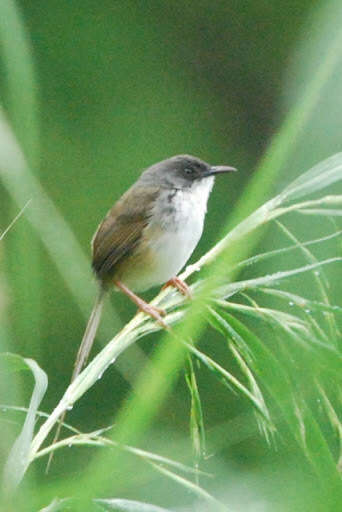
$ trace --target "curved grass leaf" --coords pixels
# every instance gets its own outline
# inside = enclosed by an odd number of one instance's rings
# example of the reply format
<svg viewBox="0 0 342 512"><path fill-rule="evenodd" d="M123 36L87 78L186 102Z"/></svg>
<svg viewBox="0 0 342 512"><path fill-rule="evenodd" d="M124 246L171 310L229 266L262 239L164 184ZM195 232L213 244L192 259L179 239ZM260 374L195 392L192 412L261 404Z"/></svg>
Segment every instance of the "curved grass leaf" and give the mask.
<svg viewBox="0 0 342 512"><path fill-rule="evenodd" d="M328 445L318 424L306 402L303 399L300 404L300 408L304 430L304 450L308 460L315 471L322 493L322 502L324 501L326 505L325 510L338 510L336 509L342 501L342 490L341 477L338 471L337 464L333 457Z"/></svg>
<svg viewBox="0 0 342 512"><path fill-rule="evenodd" d="M242 304L221 300L217 300L216 303L223 308L237 311L254 318L259 320L263 320L268 321L273 324L275 323L277 324L279 323L293 329L297 329L299 331L307 331L308 327L305 321L303 321L300 317L274 309L267 308L256 306L258 307L254 307Z"/></svg>
<svg viewBox="0 0 342 512"><path fill-rule="evenodd" d="M255 396L247 387L229 372L207 355L193 346L185 342L184 342L190 352L210 370L216 378L231 390L233 390L239 393L249 401L259 414L263 417L266 422L270 422L268 412L263 401L259 400L259 396Z"/></svg>
<svg viewBox="0 0 342 512"><path fill-rule="evenodd" d="M162 466L158 466L157 470L177 483L180 484L193 494L197 495L197 497L204 499L206 503L211 505L215 507L215 511L220 512L231 512L231 509L227 507L222 503L215 498L209 493L204 489L197 484L181 476L169 471L169 470Z"/></svg>
<svg viewBox="0 0 342 512"><path fill-rule="evenodd" d="M262 393L260 388L255 378L253 373L237 349L232 344L230 347L231 351L239 365L242 372L245 376L249 384L252 393L256 398L261 406L265 416L267 417L267 421L265 421L265 417L259 414L256 414L256 418L259 426L260 431L263 433L267 441L270 442L270 435L268 434L273 434L275 428L272 421Z"/></svg>
<svg viewBox="0 0 342 512"><path fill-rule="evenodd" d="M337 412L335 410L333 406L321 384L317 383L317 387L320 394L328 416L331 424L336 432L339 448L339 452L337 466L341 473L342 467L342 424Z"/></svg>
<svg viewBox="0 0 342 512"><path fill-rule="evenodd" d="M54 451L64 447L81 446L92 446L116 448L134 455L150 464L157 469L162 465L165 466L169 466L182 472L196 475L209 476L209 474L199 470L155 453L144 450L134 447L120 444L112 440L102 436L103 430L109 430L107 429L102 429L99 431L92 432L88 434L79 433L76 435L65 438L64 439L42 449L36 454L36 458L42 457Z"/></svg>
<svg viewBox="0 0 342 512"><path fill-rule="evenodd" d="M246 351L247 344L245 339L237 332L232 329L227 320L219 313L216 310L210 309L211 316L210 316L209 320L212 326L222 334L228 342L230 350L237 361L250 386L252 395L254 396L260 406L255 410L257 414L257 421L261 430L264 434L266 439L269 440L269 434L273 434L275 428L268 409L266 405L265 400L252 370L253 368L253 352L248 348Z"/></svg>
<svg viewBox="0 0 342 512"><path fill-rule="evenodd" d="M303 174L302 174L287 187L284 190L280 195L283 201L292 201L319 191L341 180L342 178L342 153L338 153L320 163L319 163L311 169Z"/></svg>
<svg viewBox="0 0 342 512"><path fill-rule="evenodd" d="M5 465L3 478L4 488L7 493L13 492L23 477L30 462L29 457L30 447L34 432L35 419L37 410L46 391L48 382L47 376L34 360L21 358L20 356L5 353L2 357L6 359L7 367L12 367L12 370L16 371L24 369L25 370L30 369L34 377L35 383L26 417L21 431L13 445Z"/></svg>
<svg viewBox="0 0 342 512"><path fill-rule="evenodd" d="M203 417L202 407L197 382L195 371L193 365L191 356L189 354L188 363L186 367L186 381L190 394L191 399L190 414L190 432L195 460L195 467L197 468L200 460L205 454L205 431Z"/></svg>
<svg viewBox="0 0 342 512"><path fill-rule="evenodd" d="M280 229L291 241L295 243L298 248L301 252L307 262L312 264L320 262L312 253L307 247L305 247L301 241L283 224L279 221L275 221L277 225ZM328 303L328 299L325 287L328 287L328 283L323 273L320 274L317 270L314 274L314 278L318 286L319 291L324 300Z"/></svg>
<svg viewBox="0 0 342 512"><path fill-rule="evenodd" d="M252 265L268 259L274 257L293 251L301 249L299 245L295 244L290 246L276 249L252 256L249 258L238 263L236 266L238 269ZM301 242L301 247L307 247L313 245L322 243L341 236L342 230L333 233L324 237L304 242Z"/></svg>
<svg viewBox="0 0 342 512"><path fill-rule="evenodd" d="M298 213L308 215L328 216L331 217L338 216L342 216L342 210L340 209L327 209L323 208L319 209L312 209L308 208L306 209L302 209L298 210Z"/></svg>
<svg viewBox="0 0 342 512"><path fill-rule="evenodd" d="M230 314L225 311L215 312L216 316L217 322L212 324L224 336L226 340L234 343L239 351L242 343L237 341L242 339L244 344L248 346L250 357L248 360L248 365L273 397L277 403L286 404L288 413L293 417L294 415L292 408L288 406L292 396L292 390L290 377L281 362L274 355L262 340L240 321Z"/></svg>
<svg viewBox="0 0 342 512"><path fill-rule="evenodd" d="M93 501L100 506L103 511L112 510L126 512L173 512L169 509L161 508L161 507L146 503L131 500L121 499L97 499Z"/></svg>
<svg viewBox="0 0 342 512"><path fill-rule="evenodd" d="M0 404L0 412L15 411L26 413L28 412L28 408L19 406L15 406L10 404ZM63 422L63 427L68 430L75 433L79 434L81 433L79 430L67 423ZM36 417L48 418L49 414L39 410L36 411ZM1 371L1 365L0 367L0 373Z"/></svg>
<svg viewBox="0 0 342 512"><path fill-rule="evenodd" d="M62 510L70 510L69 506L68 505L72 501L68 498L64 498L66 499L54 499L48 506L43 508L38 512L58 512Z"/></svg>
<svg viewBox="0 0 342 512"><path fill-rule="evenodd" d="M282 290L270 288L261 287L258 292L278 297L284 300L290 306L297 306L303 310L313 311L317 311L330 312L338 314L342 314L342 307L337 305L325 304L325 303L313 300L310 300L296 294Z"/></svg>
<svg viewBox="0 0 342 512"><path fill-rule="evenodd" d="M337 376L342 374L342 356L332 343L325 342L315 336L311 328L310 321L306 323L299 318L276 310L268 310L264 308L258 308L255 310L248 306L233 303L225 301L216 301L218 305L225 309L231 309L263 321L267 322L279 331L287 333L298 346L306 350L305 355L316 368L324 369L326 368ZM260 312L259 316L256 311ZM263 314L266 310L267 314Z"/></svg>
<svg viewBox="0 0 342 512"><path fill-rule="evenodd" d="M304 246L295 236L295 235L288 230L281 222L277 221L277 224L280 228L283 233L292 241L296 244L302 253L306 261L312 264L318 263L319 261L311 252L308 247ZM320 295L324 303L328 306L330 306L330 303L327 291L329 284L325 276L323 268L321 271L314 271L314 282L316 283L319 295ZM330 336L334 341L335 345L339 334L338 328L333 314L326 314L324 318L327 320L329 326ZM319 328L317 322L316 324L316 328ZM314 319L311 320L314 322Z"/></svg>
<svg viewBox="0 0 342 512"><path fill-rule="evenodd" d="M281 280L309 271L315 270L325 265L340 262L342 262L342 257L334 257L322 261L286 271L280 271L275 273L260 277L243 281L239 281L222 286L215 292L215 295L227 298L241 291L248 289L258 288L264 286L266 286L272 283L277 283Z"/></svg>

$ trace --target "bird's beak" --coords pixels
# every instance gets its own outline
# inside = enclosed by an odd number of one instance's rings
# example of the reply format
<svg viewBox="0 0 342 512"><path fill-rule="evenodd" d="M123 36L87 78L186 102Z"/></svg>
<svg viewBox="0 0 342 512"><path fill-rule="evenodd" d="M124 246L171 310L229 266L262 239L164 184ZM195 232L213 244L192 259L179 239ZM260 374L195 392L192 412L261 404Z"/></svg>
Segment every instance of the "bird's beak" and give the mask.
<svg viewBox="0 0 342 512"><path fill-rule="evenodd" d="M237 169L233 167L227 166L213 166L208 170L207 175L207 176L211 176L219 174L221 174L229 172L233 172L237 171Z"/></svg>

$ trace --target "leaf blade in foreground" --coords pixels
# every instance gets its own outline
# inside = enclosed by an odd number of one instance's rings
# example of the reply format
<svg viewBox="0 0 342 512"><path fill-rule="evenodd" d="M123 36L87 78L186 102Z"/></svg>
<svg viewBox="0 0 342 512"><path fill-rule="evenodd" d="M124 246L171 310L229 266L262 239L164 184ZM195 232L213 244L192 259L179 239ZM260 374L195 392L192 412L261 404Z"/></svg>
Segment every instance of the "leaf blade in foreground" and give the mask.
<svg viewBox="0 0 342 512"><path fill-rule="evenodd" d="M3 482L5 491L10 494L14 491L22 479L27 469L30 462L29 456L31 443L33 438L36 413L46 391L48 383L47 375L38 365L33 359L25 359L15 355L6 354L7 359L13 359L16 365L22 364L22 369L30 369L35 379L35 383L26 417L21 431L14 443L11 450L5 465L4 470Z"/></svg>

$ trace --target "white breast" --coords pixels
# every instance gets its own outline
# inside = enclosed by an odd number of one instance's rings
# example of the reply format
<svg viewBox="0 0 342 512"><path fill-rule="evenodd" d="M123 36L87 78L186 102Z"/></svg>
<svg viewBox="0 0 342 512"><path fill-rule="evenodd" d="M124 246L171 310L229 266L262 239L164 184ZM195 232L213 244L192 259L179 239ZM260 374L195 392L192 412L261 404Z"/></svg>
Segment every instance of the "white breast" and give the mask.
<svg viewBox="0 0 342 512"><path fill-rule="evenodd" d="M211 177L194 184L190 190L164 190L154 206L150 227L146 229L157 234L150 239L150 247L155 255L155 264L153 270L149 276L145 275L138 287L142 290L164 283L176 276L190 257L198 242L202 233L208 198L213 185L214 179Z"/></svg>

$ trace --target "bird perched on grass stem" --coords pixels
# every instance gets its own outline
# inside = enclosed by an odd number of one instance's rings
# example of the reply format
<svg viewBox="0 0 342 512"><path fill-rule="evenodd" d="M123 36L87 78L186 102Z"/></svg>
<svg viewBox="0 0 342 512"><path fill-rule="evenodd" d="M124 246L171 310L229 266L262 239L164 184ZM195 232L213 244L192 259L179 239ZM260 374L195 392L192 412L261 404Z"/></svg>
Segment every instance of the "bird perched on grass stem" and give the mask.
<svg viewBox="0 0 342 512"><path fill-rule="evenodd" d="M97 229L92 241L92 266L99 284L98 294L78 352L72 377L73 382L87 361L99 323L104 299L109 289L113 287L122 291L144 312L156 320L161 326L168 328L163 319L164 311L147 303L134 292L140 292L161 284L172 285L178 288L181 293L189 296L189 290L186 284L176 277L191 255L201 237L208 199L214 183L214 176L236 170L232 167L224 166L213 166L195 157L187 155L178 155L155 164L145 170L138 179L113 206ZM54 438L57 439L64 415Z"/></svg>

